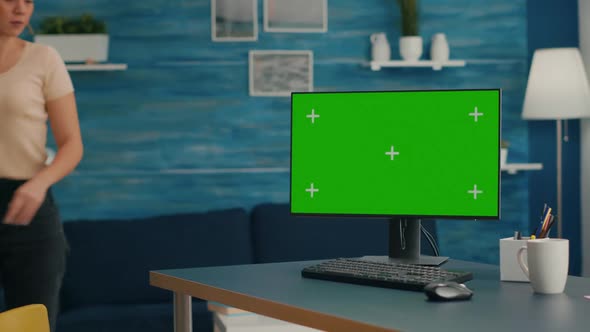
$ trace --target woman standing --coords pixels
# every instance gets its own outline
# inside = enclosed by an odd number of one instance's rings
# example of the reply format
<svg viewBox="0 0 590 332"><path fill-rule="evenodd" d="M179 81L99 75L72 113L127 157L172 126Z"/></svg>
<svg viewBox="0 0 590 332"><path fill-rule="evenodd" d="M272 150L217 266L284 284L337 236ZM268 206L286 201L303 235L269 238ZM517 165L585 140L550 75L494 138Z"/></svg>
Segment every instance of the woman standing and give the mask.
<svg viewBox="0 0 590 332"><path fill-rule="evenodd" d="M83 150L73 86L63 61L55 50L47 46L24 41L18 37L28 25L34 9L33 0L0 0L0 222L0 280L5 292L5 302L9 308L35 303L44 304L48 310L51 327L54 332L59 303L59 291L64 273L67 246L58 212L51 194L50 187L72 171L82 158ZM58 148L55 158L49 166L45 166L46 154L47 123L48 119Z"/></svg>

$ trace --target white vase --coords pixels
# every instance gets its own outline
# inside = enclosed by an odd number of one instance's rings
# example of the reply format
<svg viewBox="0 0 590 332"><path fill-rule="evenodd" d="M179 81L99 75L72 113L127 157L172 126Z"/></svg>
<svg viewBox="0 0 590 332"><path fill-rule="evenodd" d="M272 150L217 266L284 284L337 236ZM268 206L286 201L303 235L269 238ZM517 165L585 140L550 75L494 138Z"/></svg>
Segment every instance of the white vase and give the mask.
<svg viewBox="0 0 590 332"><path fill-rule="evenodd" d="M370 36L370 38L372 45L371 53L372 57L372 61L381 62L389 61L391 56L391 49L389 44L385 33L375 33Z"/></svg>
<svg viewBox="0 0 590 332"><path fill-rule="evenodd" d="M501 167L505 167L507 163L508 148L501 148L500 153L500 165Z"/></svg>
<svg viewBox="0 0 590 332"><path fill-rule="evenodd" d="M445 62L449 60L450 52L449 46L446 37L444 33L437 33L432 36L431 43L430 56L432 61L439 62Z"/></svg>
<svg viewBox="0 0 590 332"><path fill-rule="evenodd" d="M423 53L423 41L421 36L404 36L399 39L400 56L401 56L403 60L410 61L418 61Z"/></svg>

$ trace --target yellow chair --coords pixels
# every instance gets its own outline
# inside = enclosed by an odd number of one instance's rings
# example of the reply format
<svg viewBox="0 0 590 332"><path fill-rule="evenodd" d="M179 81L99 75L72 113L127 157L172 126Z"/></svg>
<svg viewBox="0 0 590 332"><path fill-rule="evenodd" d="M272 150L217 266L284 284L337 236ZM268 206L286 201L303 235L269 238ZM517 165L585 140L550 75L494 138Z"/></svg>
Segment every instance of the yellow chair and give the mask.
<svg viewBox="0 0 590 332"><path fill-rule="evenodd" d="M5 332L50 332L47 309L43 304L31 304L6 311L0 313L0 331Z"/></svg>

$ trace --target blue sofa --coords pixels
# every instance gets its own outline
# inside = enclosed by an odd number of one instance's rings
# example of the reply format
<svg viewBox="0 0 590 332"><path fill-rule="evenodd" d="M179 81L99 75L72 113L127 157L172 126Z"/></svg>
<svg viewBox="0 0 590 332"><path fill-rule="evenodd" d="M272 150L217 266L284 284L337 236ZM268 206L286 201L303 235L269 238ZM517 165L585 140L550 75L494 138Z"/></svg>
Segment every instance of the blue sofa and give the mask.
<svg viewBox="0 0 590 332"><path fill-rule="evenodd" d="M240 208L197 213L162 216L130 220L81 220L64 222L64 229L70 245L70 254L61 297L62 308L58 321L58 332L150 332L172 331L173 319L172 293L149 285L149 270L259 263L386 254L388 246L388 222L384 219L301 217L290 216L288 204L268 204L256 205L250 212ZM193 332L213 332L211 315L207 310L205 301L193 299ZM422 223L431 233L436 234L434 221ZM423 252L433 254L423 236L422 241Z"/></svg>

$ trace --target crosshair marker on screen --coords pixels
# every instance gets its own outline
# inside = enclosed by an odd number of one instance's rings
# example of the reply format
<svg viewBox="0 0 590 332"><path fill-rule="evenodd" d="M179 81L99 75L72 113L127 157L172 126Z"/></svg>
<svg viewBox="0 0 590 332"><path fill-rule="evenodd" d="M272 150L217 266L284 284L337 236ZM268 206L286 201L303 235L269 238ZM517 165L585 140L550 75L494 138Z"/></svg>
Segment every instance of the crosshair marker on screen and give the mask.
<svg viewBox="0 0 590 332"><path fill-rule="evenodd" d="M400 153L396 151L395 150L393 144L390 151L385 153L385 154L390 156L392 161L393 160L394 160L395 155L399 155Z"/></svg>
<svg viewBox="0 0 590 332"><path fill-rule="evenodd" d="M315 122L315 118L319 118L321 116L317 114L315 114L315 109L312 109L312 110L311 114L310 114L305 117L310 118L311 118L311 123L314 124Z"/></svg>
<svg viewBox="0 0 590 332"><path fill-rule="evenodd" d="M473 194L474 198L474 200L477 200L477 196L478 194L482 194L484 192L482 191L477 189L477 185L475 183L473 190L469 190L468 192L469 194Z"/></svg>
<svg viewBox="0 0 590 332"><path fill-rule="evenodd" d="M310 193L312 199L314 197L314 193L317 192L319 192L319 189L315 188L314 189L314 185L315 184L311 183L311 187L305 190Z"/></svg>
<svg viewBox="0 0 590 332"><path fill-rule="evenodd" d="M469 116L473 116L474 117L474 121L477 122L478 122L478 118L479 116L483 116L484 115L483 113L479 113L478 111L478 107L475 107L474 112L470 113L469 112Z"/></svg>

